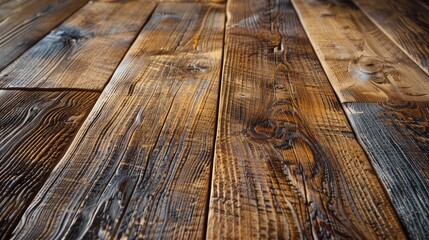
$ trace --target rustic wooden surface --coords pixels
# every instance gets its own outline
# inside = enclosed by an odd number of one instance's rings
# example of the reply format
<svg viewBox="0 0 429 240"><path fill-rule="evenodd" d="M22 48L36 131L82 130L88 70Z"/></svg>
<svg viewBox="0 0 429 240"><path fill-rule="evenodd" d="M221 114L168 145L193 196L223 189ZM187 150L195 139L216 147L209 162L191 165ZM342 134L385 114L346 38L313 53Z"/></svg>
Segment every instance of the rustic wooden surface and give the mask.
<svg viewBox="0 0 429 240"><path fill-rule="evenodd" d="M409 235L413 239L423 239L429 235L429 165L429 104L403 103L387 103L383 104L367 103L346 103L345 108L354 129L360 141L364 146L373 162L378 175L385 185Z"/></svg>
<svg viewBox="0 0 429 240"><path fill-rule="evenodd" d="M228 19L226 33L224 66L214 167L207 235L208 239L304 239L317 238L390 239L405 238L390 202L363 151L356 140L338 101L291 4L287 2L255 1L249 0L245 1L231 0L228 4Z"/></svg>
<svg viewBox="0 0 429 240"><path fill-rule="evenodd" d="M66 88L102 90L146 21L155 7L155 3L144 0L136 1L112 2L90 2L75 14L15 61L0 73L0 87L7 88Z"/></svg>
<svg viewBox="0 0 429 240"><path fill-rule="evenodd" d="M0 209L0 239L6 239L18 222L21 216L68 147L81 124L89 112L99 94L90 92L57 92L35 91L8 91L0 90Z"/></svg>
<svg viewBox="0 0 429 240"><path fill-rule="evenodd" d="M429 75L429 9L424 8L418 3L411 0L381 0L377 1L369 0L353 0L388 37L389 37L412 59Z"/></svg>
<svg viewBox="0 0 429 240"><path fill-rule="evenodd" d="M177 4L166 3L159 5L102 94L68 151L24 215L23 219L15 230L14 235L15 239L52 238L120 238L125 237L134 238L197 239L202 238L204 233L214 139L223 43L224 9L223 5L210 4L204 5L188 3Z"/></svg>
<svg viewBox="0 0 429 240"><path fill-rule="evenodd" d="M85 4L89 0L10 0L0 5L0 71L40 39L64 20Z"/></svg>
<svg viewBox="0 0 429 240"><path fill-rule="evenodd" d="M429 76L422 70L398 47L358 8L349 0L328 0L324 1L314 0L292 0L299 14L300 18L326 72L333 86L342 102L374 102L397 101L429 101Z"/></svg>

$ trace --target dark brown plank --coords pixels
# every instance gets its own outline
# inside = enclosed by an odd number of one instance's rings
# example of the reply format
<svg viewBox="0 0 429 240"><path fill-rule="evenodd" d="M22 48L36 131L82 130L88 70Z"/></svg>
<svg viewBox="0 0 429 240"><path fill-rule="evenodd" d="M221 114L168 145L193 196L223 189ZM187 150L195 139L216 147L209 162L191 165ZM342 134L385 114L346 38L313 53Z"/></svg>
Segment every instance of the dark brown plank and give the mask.
<svg viewBox="0 0 429 240"><path fill-rule="evenodd" d="M429 74L429 11L416 2L408 0L381 0L377 1L367 0L353 0L385 34L391 39L412 59L427 73Z"/></svg>
<svg viewBox="0 0 429 240"><path fill-rule="evenodd" d="M220 108L208 226L207 239L355 239L400 239L405 237L391 204L365 154L355 138L344 113L291 4L287 1L230 0L228 4L228 18Z"/></svg>
<svg viewBox="0 0 429 240"><path fill-rule="evenodd" d="M20 0L13 0L5 3L0 6L0 70L4 69L5 67L45 35L86 3L89 0L28 0L24 1Z"/></svg>
<svg viewBox="0 0 429 240"><path fill-rule="evenodd" d="M0 73L0 87L7 88L70 88L102 90L143 26L155 7L155 3L144 0L128 1L107 2L99 1L91 2L82 8L64 23L49 34Z"/></svg>
<svg viewBox="0 0 429 240"><path fill-rule="evenodd" d="M374 102L397 101L429 101L429 76L392 41L350 0L328 0L324 1L304 0L292 0L307 33L327 75L337 94L342 102Z"/></svg>
<svg viewBox="0 0 429 240"><path fill-rule="evenodd" d="M14 234L16 239L53 238L78 239L110 238L187 239L201 239L204 235L215 128L222 53L224 20L224 6L215 4L162 3L157 8L117 70L82 127L68 151L24 215Z"/></svg>
<svg viewBox="0 0 429 240"><path fill-rule="evenodd" d="M383 104L367 103L346 103L344 106L354 129L360 141L372 160L376 171L384 184L409 235L413 239L425 239L429 234L429 138L429 105L412 103L387 103Z"/></svg>
<svg viewBox="0 0 429 240"><path fill-rule="evenodd" d="M30 203L66 150L80 126L98 97L98 93L88 92L56 92L24 91L10 91L0 90L0 194L0 239L7 239Z"/></svg>

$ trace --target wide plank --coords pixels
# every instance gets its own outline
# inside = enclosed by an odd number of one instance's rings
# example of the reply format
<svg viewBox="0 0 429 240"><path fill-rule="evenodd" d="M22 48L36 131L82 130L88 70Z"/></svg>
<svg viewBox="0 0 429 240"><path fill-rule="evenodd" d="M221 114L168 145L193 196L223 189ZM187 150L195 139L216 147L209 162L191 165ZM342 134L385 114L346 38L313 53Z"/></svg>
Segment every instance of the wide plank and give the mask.
<svg viewBox="0 0 429 240"><path fill-rule="evenodd" d="M4 3L0 7L0 70L4 69L10 63L19 56L50 31L89 1L87 0L12 0Z"/></svg>
<svg viewBox="0 0 429 240"><path fill-rule="evenodd" d="M369 0L353 0L385 34L391 39L412 59L429 75L429 11L413 0L381 0L377 1Z"/></svg>
<svg viewBox="0 0 429 240"><path fill-rule="evenodd" d="M224 69L221 90L220 107L209 214L207 238L213 239L400 239L405 237L392 206L363 150L355 138L344 113L292 6L289 1L229 0L227 9L228 17L225 45Z"/></svg>
<svg viewBox="0 0 429 240"><path fill-rule="evenodd" d="M53 31L25 53L0 73L0 88L44 88L81 89L102 90L152 12L156 4L145 0L137 0L135 1L118 1L110 2L100 1L90 2L60 26Z"/></svg>
<svg viewBox="0 0 429 240"><path fill-rule="evenodd" d="M342 102L375 102L398 101L429 101L429 76L373 23L351 0L328 0L324 1L314 0L292 0L307 33L327 75L337 94Z"/></svg>
<svg viewBox="0 0 429 240"><path fill-rule="evenodd" d="M0 90L0 201L0 239L7 239L18 222L22 215L68 147L79 128L95 102L99 94L92 92L56 92L34 91Z"/></svg>
<svg viewBox="0 0 429 240"><path fill-rule="evenodd" d="M372 161L376 171L386 188L409 236L413 239L425 239L429 234L429 139L429 105L414 103L345 103L344 107L352 125L359 139Z"/></svg>
<svg viewBox="0 0 429 240"><path fill-rule="evenodd" d="M14 239L56 238L75 239L113 238L184 239L202 239L205 232L206 215L213 150L222 54L224 26L224 6L215 4L175 3L161 3L157 8L113 76L64 157L25 213L13 236Z"/></svg>

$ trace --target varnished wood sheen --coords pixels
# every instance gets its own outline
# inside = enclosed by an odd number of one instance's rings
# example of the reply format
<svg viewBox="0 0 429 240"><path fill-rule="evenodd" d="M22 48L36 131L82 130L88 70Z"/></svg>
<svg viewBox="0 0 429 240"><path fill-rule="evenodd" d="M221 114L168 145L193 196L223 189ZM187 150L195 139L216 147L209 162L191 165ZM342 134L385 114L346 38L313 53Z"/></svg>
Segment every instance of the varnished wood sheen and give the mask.
<svg viewBox="0 0 429 240"><path fill-rule="evenodd" d="M387 103L383 104L365 103L345 103L345 108L354 129L360 141L368 153L374 164L377 174L385 185L403 223L411 239L425 239L429 234L429 143L429 104L403 103Z"/></svg>
<svg viewBox="0 0 429 240"><path fill-rule="evenodd" d="M85 4L89 0L11 0L0 5L0 70L4 69L11 62L64 20Z"/></svg>
<svg viewBox="0 0 429 240"><path fill-rule="evenodd" d="M0 90L0 212L0 239L7 239L19 220L21 216L45 181L66 150L80 126L98 97L98 93L84 92L57 92L23 91L10 91Z"/></svg>
<svg viewBox="0 0 429 240"><path fill-rule="evenodd" d="M228 5L228 17L218 131L216 146L207 235L208 239L389 239L405 238L391 204L369 162L354 136L344 113L291 4L287 1L229 0Z"/></svg>
<svg viewBox="0 0 429 240"><path fill-rule="evenodd" d="M429 9L427 9L412 0L354 0L355 3L361 8L363 12L367 14L374 23L402 49L407 53L409 57L413 59L425 72L429 74Z"/></svg>
<svg viewBox="0 0 429 240"><path fill-rule="evenodd" d="M155 7L155 3L144 0L113 2L106 2L100 1L90 2L60 26L15 61L0 73L0 87L39 88L72 88L102 90L130 46Z"/></svg>
<svg viewBox="0 0 429 240"><path fill-rule="evenodd" d="M337 94L342 102L374 102L397 101L429 101L429 76L420 68L392 41L350 0L292 0L299 14L300 18L326 72Z"/></svg>
<svg viewBox="0 0 429 240"><path fill-rule="evenodd" d="M222 52L224 20L224 6L215 4L162 3L157 8L120 65L76 137L68 151L24 215L14 234L14 239L55 238L76 239L81 237L91 239L100 238L195 239L201 239L204 235L215 127Z"/></svg>

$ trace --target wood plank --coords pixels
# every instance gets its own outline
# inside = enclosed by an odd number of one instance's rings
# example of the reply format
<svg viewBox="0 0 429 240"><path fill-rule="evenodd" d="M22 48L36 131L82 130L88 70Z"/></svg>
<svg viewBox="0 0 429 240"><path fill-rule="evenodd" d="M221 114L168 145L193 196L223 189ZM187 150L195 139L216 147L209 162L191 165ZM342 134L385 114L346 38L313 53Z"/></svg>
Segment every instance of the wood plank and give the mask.
<svg viewBox="0 0 429 240"><path fill-rule="evenodd" d="M339 1L333 0L320 1L306 0L292 0L307 33L327 75L337 94L342 102L374 102L397 101L429 101L429 76L419 67L398 47L350 0L343 0Z"/></svg>
<svg viewBox="0 0 429 240"><path fill-rule="evenodd" d="M222 53L224 25L224 5L209 4L205 5L186 3L162 3L157 8L117 70L82 127L68 151L24 215L14 234L16 239L53 238L77 239L82 238L103 238L194 239L204 237L205 223L213 149Z"/></svg>
<svg viewBox="0 0 429 240"><path fill-rule="evenodd" d="M400 239L405 237L391 204L364 152L355 138L344 113L290 2L286 1L233 0L228 2L228 20L226 34L224 68L222 84L219 118L207 235L208 239L375 239Z"/></svg>
<svg viewBox="0 0 429 240"><path fill-rule="evenodd" d="M77 10L85 4L89 0L13 0L5 3L0 6L0 70L4 69L10 63L29 48L46 34L58 25Z"/></svg>
<svg viewBox="0 0 429 240"><path fill-rule="evenodd" d="M429 75L429 18L428 9L422 8L421 5L411 0L382 0L377 2L369 0L353 0L369 18L391 39L412 59Z"/></svg>
<svg viewBox="0 0 429 240"><path fill-rule="evenodd" d="M145 0L123 1L110 2L98 1L89 3L39 42L0 73L0 87L7 88L66 88L100 90L104 87L118 65L154 9L156 4Z"/></svg>
<svg viewBox="0 0 429 240"><path fill-rule="evenodd" d="M0 90L0 190L0 239L7 239L28 206L70 144L80 126L98 97L99 93L89 92L56 92L34 91L10 91Z"/></svg>
<svg viewBox="0 0 429 240"><path fill-rule="evenodd" d="M413 239L425 239L429 234L429 138L429 105L412 103L387 103L383 104L367 103L345 103L345 108L357 136L369 155L380 178L384 184L409 235Z"/></svg>

